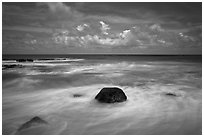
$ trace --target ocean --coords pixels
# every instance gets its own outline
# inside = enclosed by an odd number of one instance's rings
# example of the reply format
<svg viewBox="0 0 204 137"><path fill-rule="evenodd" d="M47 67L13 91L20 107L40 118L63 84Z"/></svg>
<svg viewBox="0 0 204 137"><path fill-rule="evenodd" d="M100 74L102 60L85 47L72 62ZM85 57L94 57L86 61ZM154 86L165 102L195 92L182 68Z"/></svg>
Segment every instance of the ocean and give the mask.
<svg viewBox="0 0 204 137"><path fill-rule="evenodd" d="M140 135L189 135L202 134L202 56L190 56L138 55L78 55L3 55L2 68L2 131L4 135L13 134L31 134L48 135L52 134L57 135ZM127 101L119 103L108 104L99 102L94 99L99 92L103 87L118 87L122 89L127 97ZM19 131L19 128L25 123L36 116L47 122L47 124L35 123L31 126ZM18 59L31 59L26 61Z"/></svg>

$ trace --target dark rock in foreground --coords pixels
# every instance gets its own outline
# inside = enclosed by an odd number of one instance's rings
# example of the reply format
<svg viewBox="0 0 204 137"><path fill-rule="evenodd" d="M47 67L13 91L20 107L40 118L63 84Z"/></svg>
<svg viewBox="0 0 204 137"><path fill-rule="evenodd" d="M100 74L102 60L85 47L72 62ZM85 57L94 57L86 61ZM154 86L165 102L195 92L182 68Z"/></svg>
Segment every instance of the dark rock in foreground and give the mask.
<svg viewBox="0 0 204 137"><path fill-rule="evenodd" d="M40 125L45 124L47 124L47 122L41 119L41 118L37 116L35 117L34 117L29 121L20 126L21 127L17 130L19 131L30 128L31 127Z"/></svg>
<svg viewBox="0 0 204 137"><path fill-rule="evenodd" d="M99 92L95 98L97 100L100 102L105 103L111 103L122 102L127 100L127 98L125 94L120 88L114 87L108 87L104 88Z"/></svg>

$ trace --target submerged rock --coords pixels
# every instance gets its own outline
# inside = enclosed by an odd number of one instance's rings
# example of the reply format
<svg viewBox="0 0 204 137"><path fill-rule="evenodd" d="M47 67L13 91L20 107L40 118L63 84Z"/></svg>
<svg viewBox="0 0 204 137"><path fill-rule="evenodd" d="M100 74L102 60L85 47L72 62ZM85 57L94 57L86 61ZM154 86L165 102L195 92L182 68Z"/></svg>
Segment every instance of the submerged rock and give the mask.
<svg viewBox="0 0 204 137"><path fill-rule="evenodd" d="M22 124L18 130L19 131L30 128L30 127L37 126L41 125L48 124L48 123L40 118L41 117L35 116L37 117L33 117L30 121L25 122L27 123Z"/></svg>
<svg viewBox="0 0 204 137"><path fill-rule="evenodd" d="M103 88L96 96L95 99L99 101L99 102L106 103L111 103L122 102L127 100L127 98L125 94L120 88L114 87L105 87L107 88Z"/></svg>
<svg viewBox="0 0 204 137"><path fill-rule="evenodd" d="M166 93L165 95L170 96L178 96L174 93L168 93L170 92Z"/></svg>
<svg viewBox="0 0 204 137"><path fill-rule="evenodd" d="M73 97L76 97L74 98L84 96L80 94L73 94Z"/></svg>

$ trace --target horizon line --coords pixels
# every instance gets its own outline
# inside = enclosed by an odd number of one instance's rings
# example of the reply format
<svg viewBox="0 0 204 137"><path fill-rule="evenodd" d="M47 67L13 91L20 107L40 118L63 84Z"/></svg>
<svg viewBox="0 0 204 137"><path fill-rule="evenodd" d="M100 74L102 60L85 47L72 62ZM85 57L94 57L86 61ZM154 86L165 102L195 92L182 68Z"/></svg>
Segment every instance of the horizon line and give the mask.
<svg viewBox="0 0 204 137"><path fill-rule="evenodd" d="M175 55L179 56L186 55L203 55L201 54L135 54L121 53L113 53L115 54L107 53L93 53L95 54L91 53L73 53L69 54L71 53L67 54L49 54L45 53L47 54L2 54L2 56L9 55L138 55L139 56L148 55L146 56L151 55L157 55L155 56L160 55Z"/></svg>

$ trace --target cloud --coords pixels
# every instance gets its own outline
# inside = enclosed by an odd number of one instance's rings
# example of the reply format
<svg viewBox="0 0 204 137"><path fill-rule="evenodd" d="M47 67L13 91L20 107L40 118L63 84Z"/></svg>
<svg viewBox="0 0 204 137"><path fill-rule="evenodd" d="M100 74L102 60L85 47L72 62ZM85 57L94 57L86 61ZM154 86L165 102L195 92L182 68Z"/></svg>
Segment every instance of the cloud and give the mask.
<svg viewBox="0 0 204 137"><path fill-rule="evenodd" d="M40 5L46 5L51 13L52 14L47 16L51 19L60 20L64 20L73 21L73 22L77 20L79 20L84 16L83 13L79 12L71 7L61 2L47 2L43 3L40 3Z"/></svg>
<svg viewBox="0 0 204 137"><path fill-rule="evenodd" d="M50 34L54 31L52 29L48 28L34 27L20 26L8 27L6 26L1 29L6 30L21 31L29 32L38 33L46 33Z"/></svg>
<svg viewBox="0 0 204 137"><path fill-rule="evenodd" d="M22 4L3 4L2 10L3 18L2 17L3 23L3 32L7 32L9 33L4 33L3 38L4 47L19 45L16 49L20 48L22 45L29 49L29 45L37 47L42 47L53 48L53 52L61 46L64 48L69 47L74 47L77 49L82 48L93 49L96 47L105 48L124 48L124 50L134 48L153 48L157 49L159 47L170 49L177 48L184 49L188 49L188 47L197 47L198 50L202 45L202 26L199 20L189 21L188 16L182 17L186 11L178 16L172 11L165 10L166 14L160 14L157 9L152 10L136 5L131 7L132 3L123 10L122 9L124 5L116 5L112 3L110 7L106 6L110 4L104 3L104 7L95 3L100 9L94 6L93 3L82 3L77 6L76 3L63 3L61 2L57 3L52 3L33 3L26 5ZM28 33L34 36L32 37L21 35L23 33ZM15 32L16 37L21 36L21 37L17 39L11 33ZM191 18L198 15L196 14L192 14ZM103 9L107 7L107 11ZM145 13L141 12L145 10Z"/></svg>
<svg viewBox="0 0 204 137"><path fill-rule="evenodd" d="M122 31L118 33L114 33L110 31L110 33L104 33L108 30L110 30L110 27L102 21L98 22L102 25L101 30L102 30L102 34L98 33L93 34L89 34L89 32L86 32L86 34L76 35L71 35L68 33L60 33L53 35L54 37L54 41L58 44L64 44L68 46L72 46L85 47L87 48L92 47L101 47L105 48L124 47L131 47L146 48L150 46L160 46L164 47L175 46L175 47L181 45L181 44L187 46L188 43L194 44L197 40L192 36L189 36L185 34L181 33L169 32L170 31L164 29L158 24L153 24L149 26L145 25L138 25ZM77 28L81 31L83 30L86 25L82 24L84 25L79 25Z"/></svg>
<svg viewBox="0 0 204 137"><path fill-rule="evenodd" d="M149 27L149 28L154 31L164 32L163 31L165 30L158 24L154 24Z"/></svg>
<svg viewBox="0 0 204 137"><path fill-rule="evenodd" d="M107 29L108 31L110 29L109 25L105 23L102 21L98 22L101 24L101 30L103 34L108 35Z"/></svg>
<svg viewBox="0 0 204 137"><path fill-rule="evenodd" d="M51 3L46 3L51 11L54 12L62 11L67 13L71 13L72 12L70 7L69 7L65 5L61 2L49 2Z"/></svg>
<svg viewBox="0 0 204 137"><path fill-rule="evenodd" d="M75 28L79 31L83 31L86 27L89 27L89 25L85 24L83 24L78 26Z"/></svg>
<svg viewBox="0 0 204 137"><path fill-rule="evenodd" d="M69 11L69 13L72 12L70 7L69 7L65 5L61 2L49 2L47 3L46 3L49 8L52 12L56 12L60 11L67 12L68 13Z"/></svg>
<svg viewBox="0 0 204 137"><path fill-rule="evenodd" d="M91 34L88 32L85 34L84 35L80 34L74 34L59 32L53 34L53 39L56 44L64 44L68 46L73 46L86 47L86 48L91 46L92 48L95 44L95 46L99 46L102 47L105 45L104 49L105 48L109 48L119 46L126 46L130 42L133 37L130 30L125 30L119 33L111 34L110 36L107 32L106 34L105 32L110 29L109 25L106 24L102 21L98 22L102 24L103 24L101 28L103 30L102 33L102 34L100 33ZM83 25L79 25L76 29L80 32L82 32L83 31L85 26L88 27L86 26L91 27L89 26L84 24ZM105 33L105 38L104 35L102 35ZM103 26L103 29L102 28Z"/></svg>
<svg viewBox="0 0 204 137"><path fill-rule="evenodd" d="M107 46L104 48L111 48L115 46L124 45L126 45L126 42L128 42L126 38L116 37L118 38L109 38L111 37L102 38L101 36L97 35L92 36L90 35L85 35L87 36L80 37L80 43L86 44L83 46L87 46L85 47L96 44L97 45L101 45L103 48L103 45Z"/></svg>

